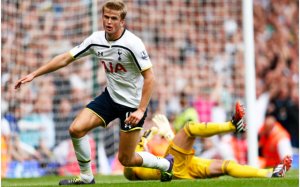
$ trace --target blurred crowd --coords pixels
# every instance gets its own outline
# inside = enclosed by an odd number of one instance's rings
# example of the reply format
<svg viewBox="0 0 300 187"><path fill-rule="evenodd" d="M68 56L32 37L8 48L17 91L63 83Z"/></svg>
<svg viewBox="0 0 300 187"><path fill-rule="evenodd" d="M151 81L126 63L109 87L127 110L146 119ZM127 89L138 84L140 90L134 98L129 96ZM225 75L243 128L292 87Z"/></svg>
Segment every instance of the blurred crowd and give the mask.
<svg viewBox="0 0 300 187"><path fill-rule="evenodd" d="M52 173L67 175L76 171L76 162L72 163L72 150L68 150L69 138L68 127L81 108L104 88L106 83L102 67L94 59L87 57L67 67L38 79L16 91L12 88L16 80L45 63L54 56L77 45L92 32L95 26L101 29L101 5L104 1L98 1L97 8L98 18L96 23L92 16L92 0L49 0L25 1L10 1L6 0L2 2L1 73L1 115L2 177L20 177L35 176ZM142 38L146 46L154 67L157 83L149 108L148 120L155 112L166 114L174 126L179 129L186 120L196 120L204 122L230 120L235 100L245 101L245 72L243 55L246 50L243 45L242 1L236 0L225 1L191 0L128 0L127 28ZM282 126L280 132L286 131L285 136L289 141L295 155L298 151L299 145L299 12L298 1L290 0L254 0L254 30L256 81L256 111L255 124L249 125L265 133L260 136L265 136L266 123L270 132L275 123ZM242 163L247 163L247 147L245 136L231 135L199 140L196 144L196 154L211 158L232 158ZM99 138L106 141L102 150L106 152L108 162L114 162L118 138L117 123L105 133L100 132ZM187 108L192 108L194 117L178 118ZM37 173L25 172L27 165L37 166ZM92 152L96 152L95 141ZM260 151L262 158L265 151ZM152 122L147 120L145 126Z"/></svg>

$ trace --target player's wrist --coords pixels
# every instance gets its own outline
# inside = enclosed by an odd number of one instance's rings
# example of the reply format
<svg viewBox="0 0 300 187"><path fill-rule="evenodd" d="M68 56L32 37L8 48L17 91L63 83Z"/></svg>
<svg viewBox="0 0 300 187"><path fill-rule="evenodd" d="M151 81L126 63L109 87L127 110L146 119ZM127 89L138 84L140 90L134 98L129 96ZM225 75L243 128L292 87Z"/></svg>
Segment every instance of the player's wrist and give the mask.
<svg viewBox="0 0 300 187"><path fill-rule="evenodd" d="M142 108L138 108L138 110L144 113L145 113L146 109Z"/></svg>
<svg viewBox="0 0 300 187"><path fill-rule="evenodd" d="M37 72L35 71L29 74L34 78L38 76Z"/></svg>

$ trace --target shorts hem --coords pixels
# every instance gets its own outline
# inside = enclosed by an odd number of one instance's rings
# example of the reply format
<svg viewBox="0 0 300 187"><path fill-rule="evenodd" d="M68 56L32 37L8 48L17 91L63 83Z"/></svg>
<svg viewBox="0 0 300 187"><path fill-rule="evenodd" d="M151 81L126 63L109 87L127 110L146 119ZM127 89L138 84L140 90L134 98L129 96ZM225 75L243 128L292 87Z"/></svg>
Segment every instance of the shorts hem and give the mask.
<svg viewBox="0 0 300 187"><path fill-rule="evenodd" d="M107 126L107 125L104 119L98 114L93 110L90 108L86 107L86 109L90 110L90 111L100 118L104 123L104 128L108 127Z"/></svg>
<svg viewBox="0 0 300 187"><path fill-rule="evenodd" d="M120 131L124 132L128 132L138 130L142 130L144 128L140 127L137 127L127 130L120 129Z"/></svg>

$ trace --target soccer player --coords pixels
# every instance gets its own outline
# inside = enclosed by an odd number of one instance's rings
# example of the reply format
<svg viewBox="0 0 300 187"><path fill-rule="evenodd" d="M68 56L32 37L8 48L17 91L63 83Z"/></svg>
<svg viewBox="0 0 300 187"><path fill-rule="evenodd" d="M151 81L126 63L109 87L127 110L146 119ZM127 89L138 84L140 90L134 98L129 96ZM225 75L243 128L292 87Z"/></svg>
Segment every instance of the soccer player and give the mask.
<svg viewBox="0 0 300 187"><path fill-rule="evenodd" d="M260 169L246 165L242 165L230 160L226 160L204 159L194 156L194 152L192 148L195 138L196 137L208 137L216 134L232 132L243 132L246 130L246 126L244 122L244 110L238 102L236 105L236 111L233 117L233 120L225 123L201 123L189 122L174 136L167 119L164 115L157 115L152 119L159 129L153 127L145 132L136 150L144 150L144 147L151 138L157 131L164 136L170 141L170 145L166 153L174 155L173 177L177 179L186 179L207 178L228 175L233 177L242 178L258 177L262 178L275 177L284 177L286 172L291 166L292 161L290 156L286 156L280 164L273 169ZM159 176L159 172L158 170L143 168L125 168L124 173L125 177L130 180L156 180Z"/></svg>
<svg viewBox="0 0 300 187"><path fill-rule="evenodd" d="M125 166L139 166L151 168L155 168L161 170L161 181L168 181L172 179L171 173L173 160L172 155L165 158L158 158L152 154L143 151L139 152L134 152L139 140L140 129L141 131L144 121L147 115L147 108L153 89L155 81L151 62L141 39L125 28L125 19L127 11L126 5L120 0L110 0L105 2L102 8L102 19L104 31L95 32L84 40L81 44L66 52L55 57L47 63L36 70L17 81L15 85L15 90L23 84L30 82L35 78L44 74L55 71L68 65L74 61L88 55L93 55L98 58L99 63L104 67L108 83L106 89L83 109L74 120L69 128L71 138L80 169L80 176L69 180L60 180L59 185L95 184L95 182L91 167L91 150L88 139L87 133L93 129L100 126L105 127L114 119L119 118L121 122L120 127L119 161Z"/></svg>

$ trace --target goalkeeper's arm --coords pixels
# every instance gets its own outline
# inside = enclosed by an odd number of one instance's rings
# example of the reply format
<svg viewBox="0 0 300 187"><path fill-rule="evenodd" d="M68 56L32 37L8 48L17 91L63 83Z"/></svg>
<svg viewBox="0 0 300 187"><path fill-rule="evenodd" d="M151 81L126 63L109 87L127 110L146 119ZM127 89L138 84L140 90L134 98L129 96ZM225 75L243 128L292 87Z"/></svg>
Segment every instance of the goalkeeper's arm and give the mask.
<svg viewBox="0 0 300 187"><path fill-rule="evenodd" d="M169 121L166 116L161 114L159 114L155 115L152 119L152 120L156 125L158 129L158 134L162 135L164 137L170 142L173 140L175 135L171 128Z"/></svg>

